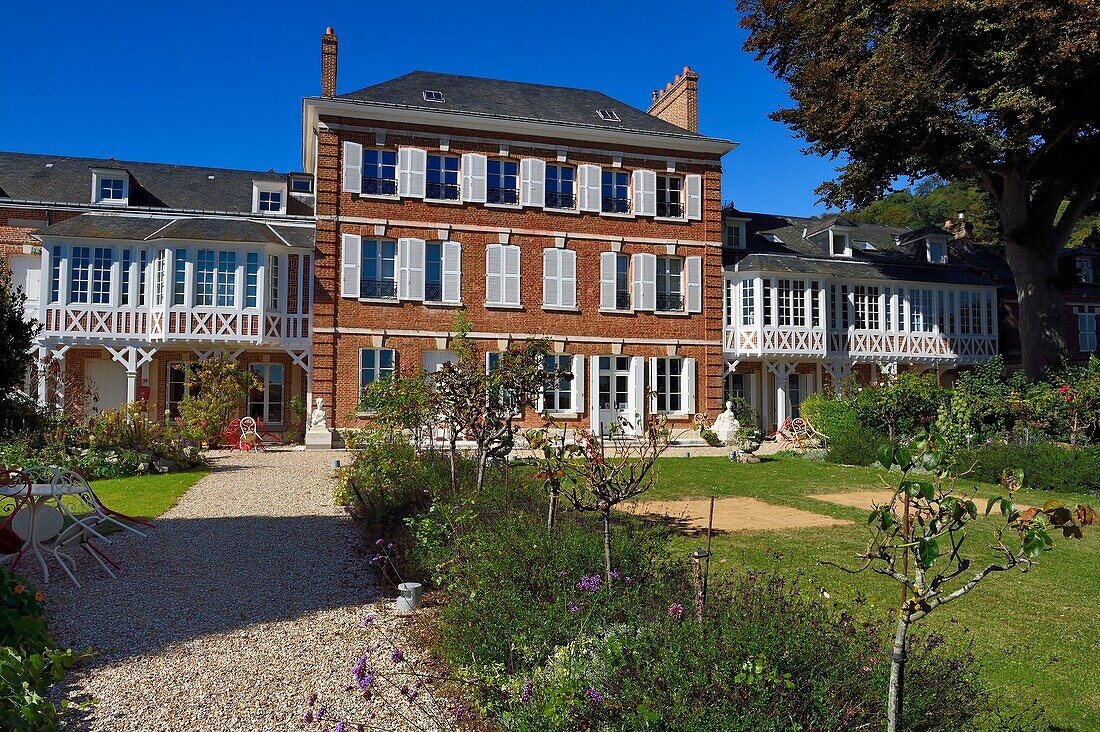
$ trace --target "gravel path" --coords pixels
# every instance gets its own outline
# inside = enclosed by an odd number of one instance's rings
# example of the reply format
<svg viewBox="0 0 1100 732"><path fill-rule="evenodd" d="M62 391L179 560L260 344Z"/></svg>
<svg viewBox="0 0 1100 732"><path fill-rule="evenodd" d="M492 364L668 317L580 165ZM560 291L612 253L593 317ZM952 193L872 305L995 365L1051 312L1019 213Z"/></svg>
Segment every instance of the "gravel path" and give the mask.
<svg viewBox="0 0 1100 732"><path fill-rule="evenodd" d="M106 550L124 567L115 580L108 577L89 557L77 557L83 589L78 589L61 574L46 587L48 619L59 642L74 648L94 647L97 655L71 672L62 691L72 699L92 698L94 706L69 714L67 730L155 732L163 730L258 731L300 729L307 698L314 692L332 709L363 710L363 702L348 691L353 663L384 636L401 639L405 619L395 616L381 599L354 525L331 501L330 461L339 453L281 450L258 454L222 454L212 457L214 472L194 486L157 523L148 540L120 533ZM403 713L386 725L391 729L431 729L431 723L406 721L430 696L423 691L413 708L395 692L379 692L371 706L377 710L392 705ZM366 654L372 667L391 654L386 642ZM372 611L379 618L365 629L361 621ZM414 648L404 652L416 662Z"/></svg>

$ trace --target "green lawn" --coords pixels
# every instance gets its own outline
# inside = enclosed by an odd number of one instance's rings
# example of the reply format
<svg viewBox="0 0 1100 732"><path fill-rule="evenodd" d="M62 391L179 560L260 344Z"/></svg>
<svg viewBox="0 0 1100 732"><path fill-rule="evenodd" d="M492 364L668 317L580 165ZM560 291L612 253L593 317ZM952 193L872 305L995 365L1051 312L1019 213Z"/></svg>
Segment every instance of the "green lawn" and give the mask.
<svg viewBox="0 0 1100 732"><path fill-rule="evenodd" d="M1082 542L1056 539L1054 552L1042 555L1036 568L1026 576L1018 572L992 576L967 595L922 621L924 626L964 643L970 640L983 663L987 682L1022 708L1037 698L1059 730L1100 730L1100 674L1096 674L1100 634L1100 527L1092 527ZM640 500L719 496L744 496L850 520L852 524L774 532L743 532L714 535L715 572L740 571L778 566L788 574L803 569L811 581L827 591L836 602L849 604L860 594L877 610L896 606L900 592L897 585L871 573L851 575L819 563L823 558L854 566L854 555L865 548L867 511L811 499L807 495L884 487L881 478L891 476L884 471L778 456L754 465L737 465L724 458L663 458L660 463L659 483ZM1080 502L1100 504L1100 500L1077 494L1023 491L1018 498L1020 504L1039 505L1050 497L1071 505ZM993 519L981 519L968 540L976 563L992 532ZM966 483L984 498L993 494L993 486ZM701 539L684 537L678 541L685 552L701 543Z"/></svg>
<svg viewBox="0 0 1100 732"><path fill-rule="evenodd" d="M143 518L156 518L175 505L181 495L200 479L209 473L209 469L201 468L183 472L95 481L90 484L104 504L114 510L127 515Z"/></svg>

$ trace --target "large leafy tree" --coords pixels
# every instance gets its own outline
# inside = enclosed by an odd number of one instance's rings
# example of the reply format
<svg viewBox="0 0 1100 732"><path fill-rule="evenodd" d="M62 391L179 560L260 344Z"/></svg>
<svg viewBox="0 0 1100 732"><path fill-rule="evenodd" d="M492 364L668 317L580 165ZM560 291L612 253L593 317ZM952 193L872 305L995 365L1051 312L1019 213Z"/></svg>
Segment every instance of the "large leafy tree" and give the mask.
<svg viewBox="0 0 1100 732"><path fill-rule="evenodd" d="M773 0L738 0L742 26L750 32L744 46L788 84L793 105L772 114L806 140L812 152L842 160L838 177L817 189L829 204L862 206L883 195L899 179L937 175L949 180L972 181L991 197L1003 232L1006 259L1013 272L1020 300L1019 324L1025 371L1034 378L1063 347L1061 330L1064 301L1058 282L1057 258L1079 219L1096 208L1100 168L1100 46L1097 30L1100 0Z"/></svg>

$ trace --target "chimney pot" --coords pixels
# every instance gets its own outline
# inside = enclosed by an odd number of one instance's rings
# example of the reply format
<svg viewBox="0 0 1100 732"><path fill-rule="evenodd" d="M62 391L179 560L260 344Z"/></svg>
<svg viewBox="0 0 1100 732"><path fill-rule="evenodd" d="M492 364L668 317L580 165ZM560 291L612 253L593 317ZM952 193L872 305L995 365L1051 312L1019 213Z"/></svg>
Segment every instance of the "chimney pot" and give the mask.
<svg viewBox="0 0 1100 732"><path fill-rule="evenodd" d="M667 83L662 90L656 90L653 94L648 113L658 118L692 132L698 132L698 75L685 65L681 73L676 74L673 81Z"/></svg>
<svg viewBox="0 0 1100 732"><path fill-rule="evenodd" d="M338 40L333 28L328 27L323 35L321 45L321 83L322 97L329 98L335 97L337 70L338 46Z"/></svg>
<svg viewBox="0 0 1100 732"><path fill-rule="evenodd" d="M673 86L672 82L667 82L669 83L666 83L665 91L671 91L671 90Z"/></svg>
<svg viewBox="0 0 1100 732"><path fill-rule="evenodd" d="M689 66L685 65L683 68L683 74L685 75L690 74L691 70Z"/></svg>
<svg viewBox="0 0 1100 732"><path fill-rule="evenodd" d="M677 74L674 78L674 82L673 83L674 85L679 83L681 79L681 75Z"/></svg>

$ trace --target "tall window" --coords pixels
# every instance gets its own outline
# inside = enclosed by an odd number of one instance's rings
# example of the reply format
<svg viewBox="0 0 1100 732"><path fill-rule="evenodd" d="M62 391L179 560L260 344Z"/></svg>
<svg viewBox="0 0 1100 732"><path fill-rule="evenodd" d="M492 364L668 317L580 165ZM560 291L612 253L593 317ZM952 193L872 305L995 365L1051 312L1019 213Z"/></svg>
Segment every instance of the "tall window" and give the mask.
<svg viewBox="0 0 1100 732"><path fill-rule="evenodd" d="M666 312L678 312L684 309L682 282L682 276L683 260L675 257L658 257L656 261L656 272L657 276L656 289L656 310Z"/></svg>
<svg viewBox="0 0 1100 732"><path fill-rule="evenodd" d="M179 404L187 394L193 398L198 396L198 389L196 384L188 390L185 384L185 374L182 363L174 362L168 364L166 375L166 408L172 418L179 417Z"/></svg>
<svg viewBox="0 0 1100 732"><path fill-rule="evenodd" d="M543 391L543 410L553 412L567 412L573 410L572 399L572 356L561 354L544 356L544 370L549 373L558 373L558 378Z"/></svg>
<svg viewBox="0 0 1100 732"><path fill-rule="evenodd" d="M725 226L725 243L728 247L740 249L744 247L742 240L740 224L730 224Z"/></svg>
<svg viewBox="0 0 1100 732"><path fill-rule="evenodd" d="M680 176L656 175L657 186L656 213L657 217L683 218L683 199L682 190L683 180Z"/></svg>
<svg viewBox="0 0 1100 732"><path fill-rule="evenodd" d="M755 325L755 280L750 279L741 281L741 316L742 324L748 326Z"/></svg>
<svg viewBox="0 0 1100 732"><path fill-rule="evenodd" d="M948 324L949 332L953 334L956 332L956 309L955 292L950 290L947 294L948 302Z"/></svg>
<svg viewBox="0 0 1100 732"><path fill-rule="evenodd" d="M127 306L131 304L132 292L131 278L133 261L133 251L128 248L124 248L121 252L121 280L120 305Z"/></svg>
<svg viewBox="0 0 1100 732"><path fill-rule="evenodd" d="M487 162L487 202L501 204L518 204L518 163L512 160L492 159Z"/></svg>
<svg viewBox="0 0 1100 732"><path fill-rule="evenodd" d="M393 373L395 361L395 351L391 349L360 349L359 382L360 392L373 382L387 377Z"/></svg>
<svg viewBox="0 0 1100 732"><path fill-rule="evenodd" d="M277 255L269 255L267 265L267 286L268 308L276 311L281 310L281 284L280 257Z"/></svg>
<svg viewBox="0 0 1100 732"><path fill-rule="evenodd" d="M250 390L248 401L248 415L267 424L283 424L284 368L282 364L272 363L256 363L249 366L249 370L257 376L262 386L262 390Z"/></svg>
<svg viewBox="0 0 1100 732"><path fill-rule="evenodd" d="M443 289L442 284L442 242L429 242L425 243L425 280L424 301L429 302L442 302Z"/></svg>
<svg viewBox="0 0 1100 732"><path fill-rule="evenodd" d="M51 278L49 302L54 303L58 302L60 295L62 262L65 258L66 254L66 246L61 244L52 246Z"/></svg>
<svg viewBox="0 0 1100 732"><path fill-rule="evenodd" d="M868 286L858 285L854 287L853 296L855 306L856 328L862 330L880 330L879 290L878 286Z"/></svg>
<svg viewBox="0 0 1100 732"><path fill-rule="evenodd" d="M164 305L165 301L166 275L166 263L167 251L162 249L157 254L154 264L154 305L158 307Z"/></svg>
<svg viewBox="0 0 1100 732"><path fill-rule="evenodd" d="M762 280L763 320L763 325L768 326L773 325L772 304L772 284L773 280L770 278L765 278Z"/></svg>
<svg viewBox="0 0 1100 732"><path fill-rule="evenodd" d="M363 152L362 182L361 193L371 195L397 195L397 152L365 148Z"/></svg>
<svg viewBox="0 0 1100 732"><path fill-rule="evenodd" d="M254 308L258 306L258 293L260 262L260 252L248 252L246 256L245 279L245 308Z"/></svg>
<svg viewBox="0 0 1100 732"><path fill-rule="evenodd" d="M218 252L218 268L217 279L218 283L217 294L217 306L222 307L233 307L236 303L236 270L237 262L236 251L222 251Z"/></svg>
<svg viewBox="0 0 1100 732"><path fill-rule="evenodd" d="M622 254L618 254L616 258L616 295L615 306L617 310L630 310L629 255Z"/></svg>
<svg viewBox="0 0 1100 732"><path fill-rule="evenodd" d="M993 294L987 291L985 299L986 325L986 335L992 336L994 332L994 317Z"/></svg>
<svg viewBox="0 0 1100 732"><path fill-rule="evenodd" d="M1083 283L1094 283L1094 278L1093 258L1089 257L1077 257L1075 261L1078 280Z"/></svg>
<svg viewBox="0 0 1100 732"><path fill-rule="evenodd" d="M628 173L616 170L603 170L602 175L602 211L608 213L630 213Z"/></svg>
<svg viewBox="0 0 1100 732"><path fill-rule="evenodd" d="M69 303L87 303L89 286L91 275L91 248L86 246L73 246L70 261L70 270Z"/></svg>
<svg viewBox="0 0 1100 732"><path fill-rule="evenodd" d="M258 193L258 210L261 212L280 212L282 209L282 193L278 191L268 191L260 190Z"/></svg>
<svg viewBox="0 0 1100 732"><path fill-rule="evenodd" d="M216 270L215 250L200 250L196 253L195 276L195 306L214 306Z"/></svg>
<svg viewBox="0 0 1100 732"><path fill-rule="evenodd" d="M841 328L845 330L849 328L851 320L849 297L849 287L842 284L841 289L840 315L841 313Z"/></svg>
<svg viewBox="0 0 1100 732"><path fill-rule="evenodd" d="M184 305L185 301L186 273L186 249L175 249L174 268L173 295L172 304L178 306Z"/></svg>
<svg viewBox="0 0 1100 732"><path fill-rule="evenodd" d="M806 323L805 280L797 280L779 279L778 284L778 322L781 327L805 327Z"/></svg>
<svg viewBox="0 0 1100 732"><path fill-rule="evenodd" d="M656 382L653 386L656 396L656 412L680 412L682 408L682 383L681 379L682 365L682 358L656 358Z"/></svg>
<svg viewBox="0 0 1100 732"><path fill-rule="evenodd" d="M236 274L236 252L208 250L204 249L196 251L195 272L195 305L205 307L231 307L235 306Z"/></svg>
<svg viewBox="0 0 1100 732"><path fill-rule="evenodd" d="M723 400L728 401L735 398L751 400L751 382L749 376L745 374L732 373L727 375L725 382L725 392Z"/></svg>
<svg viewBox="0 0 1100 732"><path fill-rule="evenodd" d="M571 167L547 164L545 178L545 204L546 208L569 209L575 208L575 170Z"/></svg>
<svg viewBox="0 0 1100 732"><path fill-rule="evenodd" d="M1096 325L1096 314L1091 312L1086 312L1078 313L1079 335L1079 350L1082 352L1095 352L1097 348Z"/></svg>
<svg viewBox="0 0 1100 732"><path fill-rule="evenodd" d="M427 167L426 198L438 200L459 200L459 159L453 156L430 154L427 157Z"/></svg>
<svg viewBox="0 0 1100 732"><path fill-rule="evenodd" d="M821 327L821 282L814 279L811 283L811 326L815 328Z"/></svg>
<svg viewBox="0 0 1100 732"><path fill-rule="evenodd" d="M147 304L146 284L147 278L146 274L148 266L148 250L142 249L139 253L138 291L138 305L143 307Z"/></svg>
<svg viewBox="0 0 1100 732"><path fill-rule="evenodd" d="M934 317L933 290L926 290L910 289L909 293L910 311L910 332L934 332Z"/></svg>
<svg viewBox="0 0 1100 732"><path fill-rule="evenodd" d="M392 240L363 240L362 245L361 274L360 292L361 297L372 298L396 298L395 256L396 252L396 242Z"/></svg>

